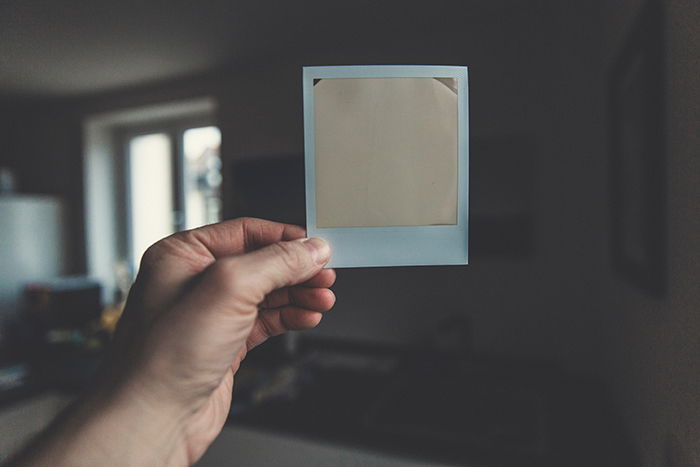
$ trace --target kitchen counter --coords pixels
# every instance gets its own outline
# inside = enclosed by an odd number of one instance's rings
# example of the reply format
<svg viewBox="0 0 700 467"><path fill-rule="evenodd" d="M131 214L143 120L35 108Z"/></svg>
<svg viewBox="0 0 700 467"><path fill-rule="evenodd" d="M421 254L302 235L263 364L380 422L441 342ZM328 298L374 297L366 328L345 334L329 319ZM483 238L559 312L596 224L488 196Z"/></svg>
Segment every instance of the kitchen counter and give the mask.
<svg viewBox="0 0 700 467"><path fill-rule="evenodd" d="M237 382L242 384L235 396L229 426L255 428L334 444L405 456L421 461L461 465L505 466L581 465L614 466L626 465L626 445L603 391L595 382L567 374L552 364L476 355L460 358L446 354L314 341L308 343L295 360L279 365L279 358L251 353ZM256 385L247 385L245 371L257 372ZM270 379L261 378L265 367Z"/></svg>

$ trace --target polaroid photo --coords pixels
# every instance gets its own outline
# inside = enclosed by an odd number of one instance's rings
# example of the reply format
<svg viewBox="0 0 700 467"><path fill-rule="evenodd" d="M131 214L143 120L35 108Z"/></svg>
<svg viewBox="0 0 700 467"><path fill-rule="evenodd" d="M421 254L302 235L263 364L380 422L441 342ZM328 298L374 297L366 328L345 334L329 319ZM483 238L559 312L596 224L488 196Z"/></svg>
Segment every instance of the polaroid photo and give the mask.
<svg viewBox="0 0 700 467"><path fill-rule="evenodd" d="M303 67L303 78L307 233L309 237L321 237L330 243L333 252L329 268L425 265L458 265L468 263L468 200L469 160L468 74L467 67L451 66L339 66Z"/></svg>

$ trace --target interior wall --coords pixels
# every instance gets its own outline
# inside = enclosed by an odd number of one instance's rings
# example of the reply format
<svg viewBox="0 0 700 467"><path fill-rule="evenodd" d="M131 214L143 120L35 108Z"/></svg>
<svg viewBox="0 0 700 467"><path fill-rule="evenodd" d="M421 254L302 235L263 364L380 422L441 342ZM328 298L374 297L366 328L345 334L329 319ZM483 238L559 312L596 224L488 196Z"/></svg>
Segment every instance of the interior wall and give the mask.
<svg viewBox="0 0 700 467"><path fill-rule="evenodd" d="M328 43L238 63L204 75L83 98L70 104L70 135L79 131L82 118L90 114L210 94L219 100L219 123L223 132L224 173L239 159L303 154L301 66L317 64L396 63L464 64L470 66L471 138L499 140L519 134L532 142L533 253L519 258L477 258L467 267L382 268L340 271L337 286L338 304L313 335L403 344L429 345L437 323L454 316L470 322L473 345L479 351L555 360L572 368L596 371L599 347L595 344L599 331L595 300L595 266L591 253L599 246L589 227L592 210L588 186L600 179L599 165L603 163L579 128L595 126L593 102L597 90L587 85L592 75L591 56L598 51L591 44L590 23L597 20L595 7L574 2L514 2L492 14L479 16L478 11L465 7L454 10L435 16L419 30L404 27L396 35L378 35L374 41L355 42L352 37L340 37ZM47 164L64 163L57 170L63 177L59 191L70 192L81 185L80 150L71 139L57 144ZM472 147L472 162L489 156ZM47 157L40 151L34 151L34 163ZM224 197L231 197L232 187L226 181ZM513 171L506 165L503 174Z"/></svg>
<svg viewBox="0 0 700 467"><path fill-rule="evenodd" d="M666 123L668 262L668 292L664 298L655 299L608 270L605 275L605 328L607 332L608 377L625 417L628 429L635 442L639 457L639 465L666 467L700 465L700 358L700 316L697 312L700 301L700 262L696 259L700 247L700 218L697 210L700 205L700 158L697 151L700 146L700 56L697 51L700 38L700 4L692 0L669 0L664 2ZM605 35L614 53L643 4L641 0L618 0L605 4Z"/></svg>
<svg viewBox="0 0 700 467"><path fill-rule="evenodd" d="M433 16L421 29L401 28L399 33L378 35L373 41L356 41L349 35L296 51L264 56L203 75L82 98L68 105L68 140L56 142L51 157L38 150L33 151L32 164L45 160L63 176L58 192L72 193L77 188L82 193L80 158L80 121L89 114L207 95L219 100L219 123L223 131L224 173L237 160L303 153L301 65L376 63L414 63L465 64L470 66L471 133L474 140L486 138L497 140L517 134L529 139L535 149L533 172L533 252L525 257L476 259L467 267L382 268L340 271L337 286L338 304L313 335L349 339L429 345L436 323L454 315L470 321L474 347L480 351L559 361L570 368L595 372L600 360L599 254L605 238L593 223L604 203L603 170L606 160L594 138L587 136L599 127L599 108L600 72L594 59L602 42L592 25L600 21L597 3L540 1L503 3L508 6L483 17L468 5ZM232 192L229 179L223 189L227 204ZM472 161L489 156L472 148ZM511 167L503 166L503 174L513 172ZM82 198L74 204L82 210Z"/></svg>
<svg viewBox="0 0 700 467"><path fill-rule="evenodd" d="M597 5L578 2L536 2L487 19L470 17L468 7L448 14L464 16L464 24L445 31L438 27L407 37L394 37L365 46L337 46L324 50L262 58L257 66L246 66L236 73L224 105L231 110L232 121L223 123L227 137L227 157L236 160L303 153L301 65L411 63L469 64L470 70L471 135L474 141L483 138L505 138L514 134L527 135L537 148L534 175L534 253L526 258L475 260L467 267L431 267L340 270L335 290L339 301L313 335L337 338L429 345L437 323L457 315L471 321L473 344L480 351L559 361L572 368L595 372L599 362L600 318L597 305L597 257L591 253L602 247L604 236L590 224L600 206L591 204L592 188L602 184L605 156L597 152L599 145L585 133L598 127L598 88L588 85L600 72L594 67L600 39L589 26L599 19ZM472 162L483 156L472 147Z"/></svg>

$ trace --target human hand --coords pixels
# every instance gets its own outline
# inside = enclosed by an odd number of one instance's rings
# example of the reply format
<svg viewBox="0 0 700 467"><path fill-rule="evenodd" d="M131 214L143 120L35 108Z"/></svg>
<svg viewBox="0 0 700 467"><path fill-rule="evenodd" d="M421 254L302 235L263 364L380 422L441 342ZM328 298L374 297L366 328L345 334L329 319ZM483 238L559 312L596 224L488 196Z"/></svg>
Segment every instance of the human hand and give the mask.
<svg viewBox="0 0 700 467"><path fill-rule="evenodd" d="M198 460L220 431L229 412L235 373L247 352L270 337L287 331L314 328L320 321L322 312L329 310L335 302L334 294L328 289L335 281L335 271L323 268L330 256L328 245L320 239L304 239L305 231L300 227L253 219L238 219L172 235L156 243L145 253L137 279L132 288L115 339L114 355L108 368L109 374L91 399L78 409L72 425L88 428L86 436L104 452L109 452L113 443L125 444L118 464L191 464ZM64 426L63 447L72 445ZM108 422L95 421L95 412L101 412ZM75 442L85 446L85 436Z"/></svg>

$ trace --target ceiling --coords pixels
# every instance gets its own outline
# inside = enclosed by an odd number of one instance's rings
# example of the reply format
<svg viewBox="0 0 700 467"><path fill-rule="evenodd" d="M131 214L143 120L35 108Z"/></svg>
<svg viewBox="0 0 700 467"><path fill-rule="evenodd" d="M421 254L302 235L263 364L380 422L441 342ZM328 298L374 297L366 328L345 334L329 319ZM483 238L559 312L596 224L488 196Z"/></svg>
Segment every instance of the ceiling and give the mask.
<svg viewBox="0 0 700 467"><path fill-rule="evenodd" d="M0 5L0 93L6 95L72 95L91 93L192 74L265 54L290 52L317 47L331 47L346 44L369 44L377 40L394 40L433 30L464 27L487 16L495 17L540 0L451 1L412 2L387 0L265 1L211 0L189 1L119 0L54 1L1 0Z"/></svg>

